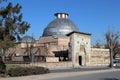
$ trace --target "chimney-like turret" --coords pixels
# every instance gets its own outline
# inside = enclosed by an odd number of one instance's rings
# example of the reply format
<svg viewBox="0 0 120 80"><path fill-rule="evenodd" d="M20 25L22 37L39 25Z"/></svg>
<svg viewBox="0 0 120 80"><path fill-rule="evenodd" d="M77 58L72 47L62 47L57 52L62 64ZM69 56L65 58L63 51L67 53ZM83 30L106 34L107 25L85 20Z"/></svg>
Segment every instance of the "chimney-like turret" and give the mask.
<svg viewBox="0 0 120 80"><path fill-rule="evenodd" d="M53 15L57 16L55 17L58 18L65 18L65 20L68 16L68 14L66 13L57 13Z"/></svg>

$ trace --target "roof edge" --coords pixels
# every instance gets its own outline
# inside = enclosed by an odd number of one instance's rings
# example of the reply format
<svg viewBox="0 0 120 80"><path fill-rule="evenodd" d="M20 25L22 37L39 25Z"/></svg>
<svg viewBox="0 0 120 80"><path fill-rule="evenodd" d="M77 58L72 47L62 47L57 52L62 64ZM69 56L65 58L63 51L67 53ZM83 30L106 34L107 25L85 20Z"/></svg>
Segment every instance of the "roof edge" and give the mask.
<svg viewBox="0 0 120 80"><path fill-rule="evenodd" d="M69 36L73 34L74 33L83 34L88 35L92 35L89 33L87 33L74 31L67 34L67 36Z"/></svg>

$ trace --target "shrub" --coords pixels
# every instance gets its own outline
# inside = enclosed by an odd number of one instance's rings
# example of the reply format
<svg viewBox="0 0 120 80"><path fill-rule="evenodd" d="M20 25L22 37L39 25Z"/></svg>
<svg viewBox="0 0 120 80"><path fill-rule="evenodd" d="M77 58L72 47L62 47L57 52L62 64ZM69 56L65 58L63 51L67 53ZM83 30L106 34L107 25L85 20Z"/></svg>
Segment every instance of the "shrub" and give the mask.
<svg viewBox="0 0 120 80"><path fill-rule="evenodd" d="M42 67L20 67L16 68L12 68L9 70L8 71L8 75L12 77L17 76L21 76L32 75L41 74L48 73L50 71L46 68Z"/></svg>

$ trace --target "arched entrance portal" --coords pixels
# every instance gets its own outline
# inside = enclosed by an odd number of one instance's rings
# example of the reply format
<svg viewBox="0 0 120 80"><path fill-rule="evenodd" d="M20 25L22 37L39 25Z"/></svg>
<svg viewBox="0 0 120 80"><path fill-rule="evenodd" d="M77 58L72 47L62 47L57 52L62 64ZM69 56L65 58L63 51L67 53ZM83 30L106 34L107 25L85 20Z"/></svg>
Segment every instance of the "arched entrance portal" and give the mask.
<svg viewBox="0 0 120 80"><path fill-rule="evenodd" d="M85 47L84 43L80 45L79 58L79 65L82 66L85 64L85 57L84 59L85 55Z"/></svg>

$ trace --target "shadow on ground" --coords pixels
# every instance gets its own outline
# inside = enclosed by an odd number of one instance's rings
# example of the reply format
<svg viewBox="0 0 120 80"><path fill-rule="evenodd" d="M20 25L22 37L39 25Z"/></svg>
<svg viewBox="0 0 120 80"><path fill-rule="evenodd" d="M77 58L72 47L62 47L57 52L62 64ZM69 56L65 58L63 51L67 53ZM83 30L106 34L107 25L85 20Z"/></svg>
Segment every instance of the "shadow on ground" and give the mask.
<svg viewBox="0 0 120 80"><path fill-rule="evenodd" d="M120 80L120 79L114 78L103 78L101 79L99 80Z"/></svg>

